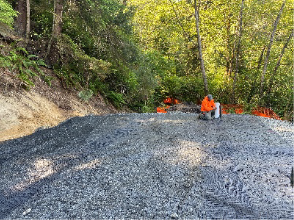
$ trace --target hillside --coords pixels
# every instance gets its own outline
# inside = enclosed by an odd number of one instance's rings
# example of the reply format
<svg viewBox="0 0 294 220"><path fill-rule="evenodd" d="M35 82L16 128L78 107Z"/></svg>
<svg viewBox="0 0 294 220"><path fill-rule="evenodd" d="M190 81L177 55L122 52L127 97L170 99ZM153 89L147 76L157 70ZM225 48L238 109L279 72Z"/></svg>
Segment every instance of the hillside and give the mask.
<svg viewBox="0 0 294 220"><path fill-rule="evenodd" d="M0 142L6 140L16 138L33 133L37 129L41 127L46 128L54 126L67 119L76 116L82 116L92 114L99 115L118 112L111 104L106 102L101 95L93 96L87 103L78 97L78 91L66 89L64 89L59 79L53 74L51 70L43 68L43 71L45 71L47 75L53 77L52 84L53 85L49 86L39 78L35 78L35 87L28 91L27 91L22 88L22 82L17 79L12 73L3 69L0 72Z"/></svg>
<svg viewBox="0 0 294 220"><path fill-rule="evenodd" d="M120 0L55 1L33 0L0 0L0 199L0 219L250 219L294 219L294 188L293 65L293 47L289 46L293 40L293 3L289 0L247 1L216 0L212 1ZM200 103L207 94L212 94L215 101L221 103L223 116L213 120L199 120Z"/></svg>

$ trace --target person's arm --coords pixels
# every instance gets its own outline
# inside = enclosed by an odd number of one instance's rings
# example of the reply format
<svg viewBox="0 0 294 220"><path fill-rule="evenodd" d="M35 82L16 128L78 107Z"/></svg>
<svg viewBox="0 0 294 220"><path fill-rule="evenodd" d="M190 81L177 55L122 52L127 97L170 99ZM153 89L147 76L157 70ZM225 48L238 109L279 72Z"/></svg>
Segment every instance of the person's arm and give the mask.
<svg viewBox="0 0 294 220"><path fill-rule="evenodd" d="M212 100L212 104L213 110L216 110L216 106L214 102L214 100Z"/></svg>

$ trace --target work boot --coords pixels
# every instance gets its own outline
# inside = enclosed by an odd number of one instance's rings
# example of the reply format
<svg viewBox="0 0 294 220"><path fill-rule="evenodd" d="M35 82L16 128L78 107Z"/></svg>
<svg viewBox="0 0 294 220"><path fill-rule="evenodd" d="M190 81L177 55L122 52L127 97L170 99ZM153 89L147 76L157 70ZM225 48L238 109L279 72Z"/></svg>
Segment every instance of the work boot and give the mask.
<svg viewBox="0 0 294 220"><path fill-rule="evenodd" d="M204 114L200 113L198 117L198 118L202 120L206 120L206 118Z"/></svg>

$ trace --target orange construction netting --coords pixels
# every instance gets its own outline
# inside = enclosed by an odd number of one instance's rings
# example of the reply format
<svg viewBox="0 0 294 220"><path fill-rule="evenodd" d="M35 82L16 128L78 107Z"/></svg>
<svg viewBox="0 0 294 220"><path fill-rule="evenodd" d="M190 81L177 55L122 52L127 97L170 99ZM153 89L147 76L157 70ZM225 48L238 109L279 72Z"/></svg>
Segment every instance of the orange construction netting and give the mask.
<svg viewBox="0 0 294 220"><path fill-rule="evenodd" d="M279 120L281 120L281 118L272 110L268 108L262 107L257 107L253 109L251 113L254 115L263 117L272 118ZM222 114L228 114L232 112L232 111L237 114L241 114L244 113L244 106L235 104L221 104L222 112ZM157 107L157 113L167 113L167 109L171 106L169 105L178 104L181 102L178 100L173 98L167 97L163 102L168 105L164 107Z"/></svg>
<svg viewBox="0 0 294 220"><path fill-rule="evenodd" d="M257 107L253 109L251 113L254 115L259 116L265 117L272 118L279 120L281 120L281 118L272 110L268 108L262 107ZM237 114L241 114L244 113L243 106L241 105L223 104L222 105L222 114L227 114L232 111L233 111Z"/></svg>
<svg viewBox="0 0 294 220"><path fill-rule="evenodd" d="M170 108L170 105L177 104L181 103L179 102L180 101L174 98L167 97L163 102L165 103L163 104L168 104L164 107L157 107L157 113L167 113L167 109Z"/></svg>
<svg viewBox="0 0 294 220"><path fill-rule="evenodd" d="M164 107L157 107L157 113L167 113L167 109L171 106L168 106Z"/></svg>
<svg viewBox="0 0 294 220"><path fill-rule="evenodd" d="M180 103L179 100L173 98L167 97L169 98L166 98L163 102L166 104L179 104Z"/></svg>

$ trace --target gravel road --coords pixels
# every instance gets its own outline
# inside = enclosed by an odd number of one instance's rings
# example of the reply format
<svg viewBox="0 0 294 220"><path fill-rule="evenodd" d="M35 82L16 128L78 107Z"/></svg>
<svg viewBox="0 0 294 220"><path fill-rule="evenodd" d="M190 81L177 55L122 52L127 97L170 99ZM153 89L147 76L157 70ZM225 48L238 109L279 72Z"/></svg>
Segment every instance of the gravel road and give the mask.
<svg viewBox="0 0 294 220"><path fill-rule="evenodd" d="M214 218L225 219L278 219L294 219L293 205L294 193L289 177L293 163L293 145L294 129L292 123L248 115L224 115L221 120L203 121L196 119L196 114L177 113L162 114L117 114L102 116L89 116L72 118L53 128L40 130L29 136L0 143L0 218L58 219L71 218L102 219L121 218L192 219Z"/></svg>

